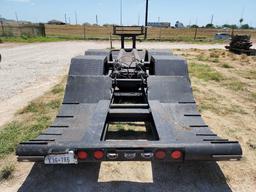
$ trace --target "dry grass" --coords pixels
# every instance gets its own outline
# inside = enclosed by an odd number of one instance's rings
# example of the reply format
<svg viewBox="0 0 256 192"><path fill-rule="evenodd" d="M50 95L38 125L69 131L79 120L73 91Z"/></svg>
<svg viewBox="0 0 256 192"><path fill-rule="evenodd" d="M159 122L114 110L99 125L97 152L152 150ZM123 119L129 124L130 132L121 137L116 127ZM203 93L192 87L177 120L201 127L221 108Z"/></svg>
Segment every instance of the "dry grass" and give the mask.
<svg viewBox="0 0 256 192"><path fill-rule="evenodd" d="M244 158L239 162L218 162L229 184L234 191L255 191L256 187L256 131L255 127L256 121L256 84L255 77L256 57L249 57L245 55L235 55L223 50L211 50L207 51L197 50L189 50L183 51L177 50L176 53L184 55L189 61L190 74L195 97L200 110L207 124L209 124L216 133L221 136L233 140L239 140L243 148ZM222 78L218 81L210 78L212 73ZM218 58L219 62L217 63L213 62L211 58Z"/></svg>
<svg viewBox="0 0 256 192"><path fill-rule="evenodd" d="M108 39L110 34L112 33L112 27L89 26L84 27L79 25L70 25L64 26L50 25L46 25L46 32L47 36L71 36L90 39ZM148 40L156 40L179 41L194 41L195 29L180 29L164 28L158 29L160 28L148 28ZM215 34L224 30L218 29L198 29L198 33L197 42L204 41L208 41L206 42L212 41ZM251 34L252 38L256 39L256 30L237 30L237 33L242 34ZM226 32L231 33L231 30Z"/></svg>
<svg viewBox="0 0 256 192"><path fill-rule="evenodd" d="M33 30L30 26L5 26L5 33L10 37L6 38L3 38L3 41L14 42L46 42L50 41L73 40L85 39L104 40L108 40L112 31L112 27L96 26L92 26L72 25L45 25L46 35L49 38L34 37L34 32L37 30ZM162 28L148 28L148 40L167 41L180 41L200 43L212 43L223 43L223 40L213 40L216 33L224 31L231 34L231 30L198 28L197 33L197 37L195 41L194 37L195 33L195 29L184 29ZM242 34L251 35L253 41L256 41L256 30L236 30L234 34ZM119 38L113 35L112 39L117 39ZM2 35L1 29L0 31L0 35ZM20 37L14 37L15 36L22 36ZM142 39L144 37L139 37Z"/></svg>
<svg viewBox="0 0 256 192"><path fill-rule="evenodd" d="M3 167L2 168L0 171L0 182L3 180L9 179L11 178L13 173L15 170L15 165L13 164L9 164L7 165L6 165Z"/></svg>

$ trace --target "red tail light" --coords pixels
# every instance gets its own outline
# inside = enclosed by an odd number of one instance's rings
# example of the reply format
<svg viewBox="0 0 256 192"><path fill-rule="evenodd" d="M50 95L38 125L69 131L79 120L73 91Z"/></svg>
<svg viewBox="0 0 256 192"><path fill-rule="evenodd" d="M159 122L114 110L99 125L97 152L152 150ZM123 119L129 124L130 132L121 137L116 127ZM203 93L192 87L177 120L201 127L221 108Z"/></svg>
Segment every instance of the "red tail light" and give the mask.
<svg viewBox="0 0 256 192"><path fill-rule="evenodd" d="M171 154L171 158L176 160L181 158L183 155L181 151L177 150L173 151Z"/></svg>
<svg viewBox="0 0 256 192"><path fill-rule="evenodd" d="M166 152L162 150L159 150L155 152L155 156L157 159L161 159L160 160L165 158L166 156Z"/></svg>
<svg viewBox="0 0 256 192"><path fill-rule="evenodd" d="M95 151L94 154L94 158L98 160L102 159L104 156L104 152L100 150L99 151Z"/></svg>
<svg viewBox="0 0 256 192"><path fill-rule="evenodd" d="M77 154L78 158L82 160L87 159L88 155L88 153L84 151L80 150L77 152Z"/></svg>

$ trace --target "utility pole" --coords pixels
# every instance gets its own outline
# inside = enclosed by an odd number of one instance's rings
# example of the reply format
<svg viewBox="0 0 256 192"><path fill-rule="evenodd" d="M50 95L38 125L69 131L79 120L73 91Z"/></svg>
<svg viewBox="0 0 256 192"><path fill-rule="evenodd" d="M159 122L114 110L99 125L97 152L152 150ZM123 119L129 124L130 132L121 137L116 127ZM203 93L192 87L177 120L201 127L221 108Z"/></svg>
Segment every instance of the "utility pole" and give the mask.
<svg viewBox="0 0 256 192"><path fill-rule="evenodd" d="M96 23L98 26L98 15L96 13Z"/></svg>
<svg viewBox="0 0 256 192"><path fill-rule="evenodd" d="M123 18L123 8L121 7L123 7L122 3L123 5L122 0L120 0L120 23L121 27L123 24L123 20L122 22Z"/></svg>
<svg viewBox="0 0 256 192"><path fill-rule="evenodd" d="M76 26L78 24L77 17L77 12L75 10L75 16Z"/></svg>
<svg viewBox="0 0 256 192"><path fill-rule="evenodd" d="M65 18L65 22L67 25L67 17L66 12L64 16Z"/></svg>
<svg viewBox="0 0 256 192"><path fill-rule="evenodd" d="M18 17L17 12L15 12L16 21L19 25L19 21Z"/></svg>
<svg viewBox="0 0 256 192"><path fill-rule="evenodd" d="M145 31L144 40L148 39L147 38L147 32L148 18L148 0L146 0L146 6L145 19Z"/></svg>
<svg viewBox="0 0 256 192"><path fill-rule="evenodd" d="M140 24L140 14L138 14L138 27Z"/></svg>
<svg viewBox="0 0 256 192"><path fill-rule="evenodd" d="M15 15L17 23L18 28L20 32L20 37L22 33L22 28L20 27L19 20L17 12L15 12Z"/></svg>
<svg viewBox="0 0 256 192"><path fill-rule="evenodd" d="M211 20L211 26L213 23L214 15L212 15Z"/></svg>

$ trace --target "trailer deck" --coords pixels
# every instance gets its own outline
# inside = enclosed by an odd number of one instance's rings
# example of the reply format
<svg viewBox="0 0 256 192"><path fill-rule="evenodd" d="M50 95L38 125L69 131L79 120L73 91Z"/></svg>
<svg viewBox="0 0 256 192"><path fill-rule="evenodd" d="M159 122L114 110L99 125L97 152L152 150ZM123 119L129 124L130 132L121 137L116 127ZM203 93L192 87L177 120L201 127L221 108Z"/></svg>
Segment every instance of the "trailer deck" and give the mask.
<svg viewBox="0 0 256 192"><path fill-rule="evenodd" d="M197 160L217 161L222 160L239 160L242 156L242 151L240 145L237 141L231 141L221 138L214 134L203 120L197 109L195 100L193 96L186 62L183 58L174 55L168 50L141 50L133 48L129 49L111 50L87 50L84 56L72 58L64 99L59 113L52 125L35 139L19 144L16 151L19 161L39 161L49 164L73 164L85 162L104 161L162 161L179 162Z"/></svg>

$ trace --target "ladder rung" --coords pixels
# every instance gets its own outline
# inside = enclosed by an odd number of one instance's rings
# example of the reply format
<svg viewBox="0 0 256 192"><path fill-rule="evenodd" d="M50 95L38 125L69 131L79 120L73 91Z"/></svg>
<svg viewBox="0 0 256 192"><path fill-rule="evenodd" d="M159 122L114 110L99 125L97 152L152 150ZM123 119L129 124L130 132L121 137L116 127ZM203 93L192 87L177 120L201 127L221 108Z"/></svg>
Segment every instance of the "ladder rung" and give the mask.
<svg viewBox="0 0 256 192"><path fill-rule="evenodd" d="M145 114L149 114L151 112L147 109L132 109L128 108L130 109L124 108L120 108L116 109L110 109L109 112L111 115L114 114L122 114L120 115L125 114L123 115L130 114L141 114L141 115Z"/></svg>
<svg viewBox="0 0 256 192"><path fill-rule="evenodd" d="M114 96L125 97L140 97L144 95L142 93L134 92L116 92L115 91Z"/></svg>
<svg viewBox="0 0 256 192"><path fill-rule="evenodd" d="M149 108L149 105L147 104L111 104L111 106L109 107L114 108Z"/></svg>

